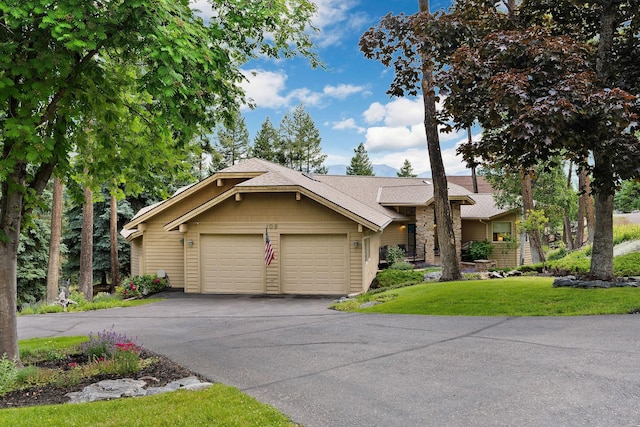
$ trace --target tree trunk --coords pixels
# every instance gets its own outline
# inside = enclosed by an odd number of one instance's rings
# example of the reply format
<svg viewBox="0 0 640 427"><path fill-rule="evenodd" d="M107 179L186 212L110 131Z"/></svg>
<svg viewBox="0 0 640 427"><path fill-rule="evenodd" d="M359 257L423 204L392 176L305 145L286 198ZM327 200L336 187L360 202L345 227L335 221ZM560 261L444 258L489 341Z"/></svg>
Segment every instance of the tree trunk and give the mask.
<svg viewBox="0 0 640 427"><path fill-rule="evenodd" d="M521 191L524 215L525 221L528 216L530 211L534 210L535 208L532 192L532 184L531 171L521 170ZM532 260L533 263L537 263L544 262L545 259L542 247L542 240L540 230L534 230L529 232L528 231Z"/></svg>
<svg viewBox="0 0 640 427"><path fill-rule="evenodd" d="M110 244L111 266L111 276L110 293L115 293L115 288L119 283L119 268L118 251L117 218L117 201L116 196L112 194L110 204Z"/></svg>
<svg viewBox="0 0 640 427"><path fill-rule="evenodd" d="M422 88L425 113L424 121L434 189L434 206L441 260L443 269L441 281L449 281L462 279L459 256L457 252L456 241L451 208L449 201L447 181L441 151L436 116L436 104L432 62L423 51L422 56ZM429 13L429 0L419 0L419 9L421 13Z"/></svg>
<svg viewBox="0 0 640 427"><path fill-rule="evenodd" d="M578 188L579 190L578 221L574 247L579 248L583 246L584 242L584 233L586 212L587 208L586 205L591 199L590 191L587 190L585 181L588 176L588 172L581 168L578 173Z"/></svg>
<svg viewBox="0 0 640 427"><path fill-rule="evenodd" d="M82 220L81 241L80 267L79 278L79 285L80 291L87 301L92 301L93 295L93 258L92 254L93 250L93 209L92 192L89 187L85 187L84 192L84 199Z"/></svg>
<svg viewBox="0 0 640 427"><path fill-rule="evenodd" d="M57 299L59 291L58 284L59 278L60 251L62 228L63 186L61 181L58 177L54 177L54 182L51 221L51 231L49 249L49 254L47 278L47 303L51 304Z"/></svg>
<svg viewBox="0 0 640 427"><path fill-rule="evenodd" d="M478 186L476 170L476 164L474 161L471 165L471 172L473 189L473 193L478 193ZM468 139L468 143L472 145L472 136L471 127L467 128Z"/></svg>
<svg viewBox="0 0 640 427"><path fill-rule="evenodd" d="M8 359L15 361L18 366L22 366L19 358L17 328L17 256L24 200L24 194L16 187L25 185L26 173L26 163L17 163L5 181L1 184L0 199L0 357L5 354Z"/></svg>
<svg viewBox="0 0 640 427"><path fill-rule="evenodd" d="M613 265L613 213L614 199L613 195L601 194L595 194L595 203L596 217L598 220L598 226L595 230L589 276L594 279L609 280L614 280Z"/></svg>
<svg viewBox="0 0 640 427"><path fill-rule="evenodd" d="M594 171L600 171L594 177L597 185L594 193L595 205L595 218L597 218L598 224L594 231L593 238L593 246L589 276L594 279L609 280L614 280L613 265L613 220L614 198L613 189L608 190L609 186L597 181L614 176L612 168L613 162L611 158L616 153L609 153L602 151L593 150ZM598 53L596 61L596 72L599 83L603 88L609 87L610 73L609 61L610 61L615 29L616 10L619 2L609 1L602 1L601 5L600 26L598 46ZM589 216L587 212L587 220L589 223Z"/></svg>
<svg viewBox="0 0 640 427"><path fill-rule="evenodd" d="M572 251L574 248L574 244L572 232L571 227L571 219L567 212L567 208L565 208L563 218L563 240L567 249ZM572 176L572 162L569 162L569 165L567 177L567 190L571 193L572 186L571 182Z"/></svg>
<svg viewBox="0 0 640 427"><path fill-rule="evenodd" d="M584 174L583 180L585 191L584 196L583 194L584 200L583 202L585 211L584 214L586 218L588 237L587 241L590 243L594 242L596 225L595 222L596 215L594 209L594 203L593 198L591 192L591 181L590 176L586 170L581 172Z"/></svg>

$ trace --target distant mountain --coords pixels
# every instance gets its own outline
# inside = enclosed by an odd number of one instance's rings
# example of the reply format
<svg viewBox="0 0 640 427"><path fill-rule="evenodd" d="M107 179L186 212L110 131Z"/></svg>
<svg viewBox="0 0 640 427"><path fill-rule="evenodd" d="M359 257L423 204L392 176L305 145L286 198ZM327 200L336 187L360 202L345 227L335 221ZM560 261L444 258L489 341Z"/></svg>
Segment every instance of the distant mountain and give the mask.
<svg viewBox="0 0 640 427"><path fill-rule="evenodd" d="M396 177L398 170L390 166L383 164L374 164L373 169L375 176L384 177ZM328 165L328 175L346 175L347 165L340 164L338 165Z"/></svg>

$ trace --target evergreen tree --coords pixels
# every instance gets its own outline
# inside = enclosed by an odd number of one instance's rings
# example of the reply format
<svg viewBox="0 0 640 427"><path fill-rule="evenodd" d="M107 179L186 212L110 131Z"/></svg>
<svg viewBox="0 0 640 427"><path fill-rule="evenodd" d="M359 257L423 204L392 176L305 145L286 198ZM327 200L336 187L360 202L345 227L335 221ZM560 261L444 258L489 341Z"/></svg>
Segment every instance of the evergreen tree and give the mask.
<svg viewBox="0 0 640 427"><path fill-rule="evenodd" d="M270 161L277 162L277 156L276 149L280 146L280 142L278 132L273 125L269 117L266 118L256 136L254 140L251 156L254 157Z"/></svg>
<svg viewBox="0 0 640 427"><path fill-rule="evenodd" d="M249 134L244 117L238 112L234 116L233 122L218 129L217 136L216 150L219 152L222 158L222 163L226 166L231 166L239 162L240 160L248 158L249 154Z"/></svg>
<svg viewBox="0 0 640 427"><path fill-rule="evenodd" d="M111 266L110 235L109 231L110 221L110 196L107 190L102 191L102 200L94 203L93 252L93 276L99 278L102 285L106 285ZM80 257L82 218L82 205L75 205L66 210L65 215L67 222L63 241L68 250L66 262L63 266L63 272L66 277L76 277L80 264ZM122 236L118 234L118 258L121 276L130 273L130 246ZM118 218L118 224L124 224L135 215L129 200L125 199L118 202L117 206Z"/></svg>
<svg viewBox="0 0 640 427"><path fill-rule="evenodd" d="M621 187L615 195L614 203L615 205L615 209L624 212L631 212L636 210L640 210L640 181L627 180L622 182Z"/></svg>
<svg viewBox="0 0 640 427"><path fill-rule="evenodd" d="M416 177L417 175L413 173L413 169L411 164L408 159L405 159L403 166L397 174L398 177Z"/></svg>
<svg viewBox="0 0 640 427"><path fill-rule="evenodd" d="M281 148L279 158L284 165L293 169L305 172L323 171L323 163L327 156L323 154L320 146L321 140L319 132L312 118L306 111L303 105L298 105L293 111L286 114L283 118L280 125L279 132L281 144Z"/></svg>
<svg viewBox="0 0 640 427"><path fill-rule="evenodd" d="M374 176L373 167L363 143L360 143L354 151L355 155L352 157L350 165L347 168L346 174L349 175Z"/></svg>
<svg viewBox="0 0 640 427"><path fill-rule="evenodd" d="M17 288L17 304L20 305L27 303L31 303L45 299L46 291L47 262L49 255L49 244L50 224L48 219L42 216L47 214L40 211L34 214L35 217L27 228L23 229L18 249Z"/></svg>

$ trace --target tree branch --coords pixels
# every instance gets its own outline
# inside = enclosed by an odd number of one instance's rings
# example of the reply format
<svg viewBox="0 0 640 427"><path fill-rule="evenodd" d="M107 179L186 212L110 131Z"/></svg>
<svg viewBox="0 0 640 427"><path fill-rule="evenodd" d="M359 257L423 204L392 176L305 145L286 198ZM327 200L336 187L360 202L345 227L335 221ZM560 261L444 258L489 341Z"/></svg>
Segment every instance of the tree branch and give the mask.
<svg viewBox="0 0 640 427"><path fill-rule="evenodd" d="M58 104L67 92L68 86L72 81L80 75L80 71L86 63L98 53L102 45L100 45L89 52L78 61L71 74L65 79L64 84L55 94L49 103L38 123L38 127L51 120L56 110Z"/></svg>

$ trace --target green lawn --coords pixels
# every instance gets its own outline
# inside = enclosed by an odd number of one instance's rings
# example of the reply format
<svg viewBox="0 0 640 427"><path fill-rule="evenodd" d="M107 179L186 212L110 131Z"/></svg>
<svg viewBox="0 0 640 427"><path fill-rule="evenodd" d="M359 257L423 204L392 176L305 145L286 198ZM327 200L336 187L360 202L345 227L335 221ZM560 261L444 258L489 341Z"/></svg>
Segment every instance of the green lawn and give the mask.
<svg viewBox="0 0 640 427"><path fill-rule="evenodd" d="M200 391L181 390L147 397L127 398L89 403L40 406L0 410L0 426L119 426L186 426L296 426L286 416L270 405L263 404L233 387L220 384L215 384L208 389ZM90 339L85 336L50 338L34 338L19 341L20 357L25 364L34 363L39 360L52 360L76 351L79 344ZM0 370L0 386L5 382L3 376L8 373Z"/></svg>
<svg viewBox="0 0 640 427"><path fill-rule="evenodd" d="M155 427L166 426L295 426L288 418L271 406L260 403L251 397L232 387L215 383L210 389L195 392L182 390L153 396L136 398L126 398L108 401L69 405L69 404L0 410L0 425L16 427L25 426L86 426L115 427L126 426L130 427L141 426Z"/></svg>
<svg viewBox="0 0 640 427"><path fill-rule="evenodd" d="M455 282L433 282L392 290L371 296L362 296L362 300L382 298L390 294L396 296L392 300L369 308L355 310L359 312L431 315L500 316L558 316L612 314L625 314L640 307L640 288L584 289L552 288L553 278L541 277L517 277L504 279L459 281Z"/></svg>

